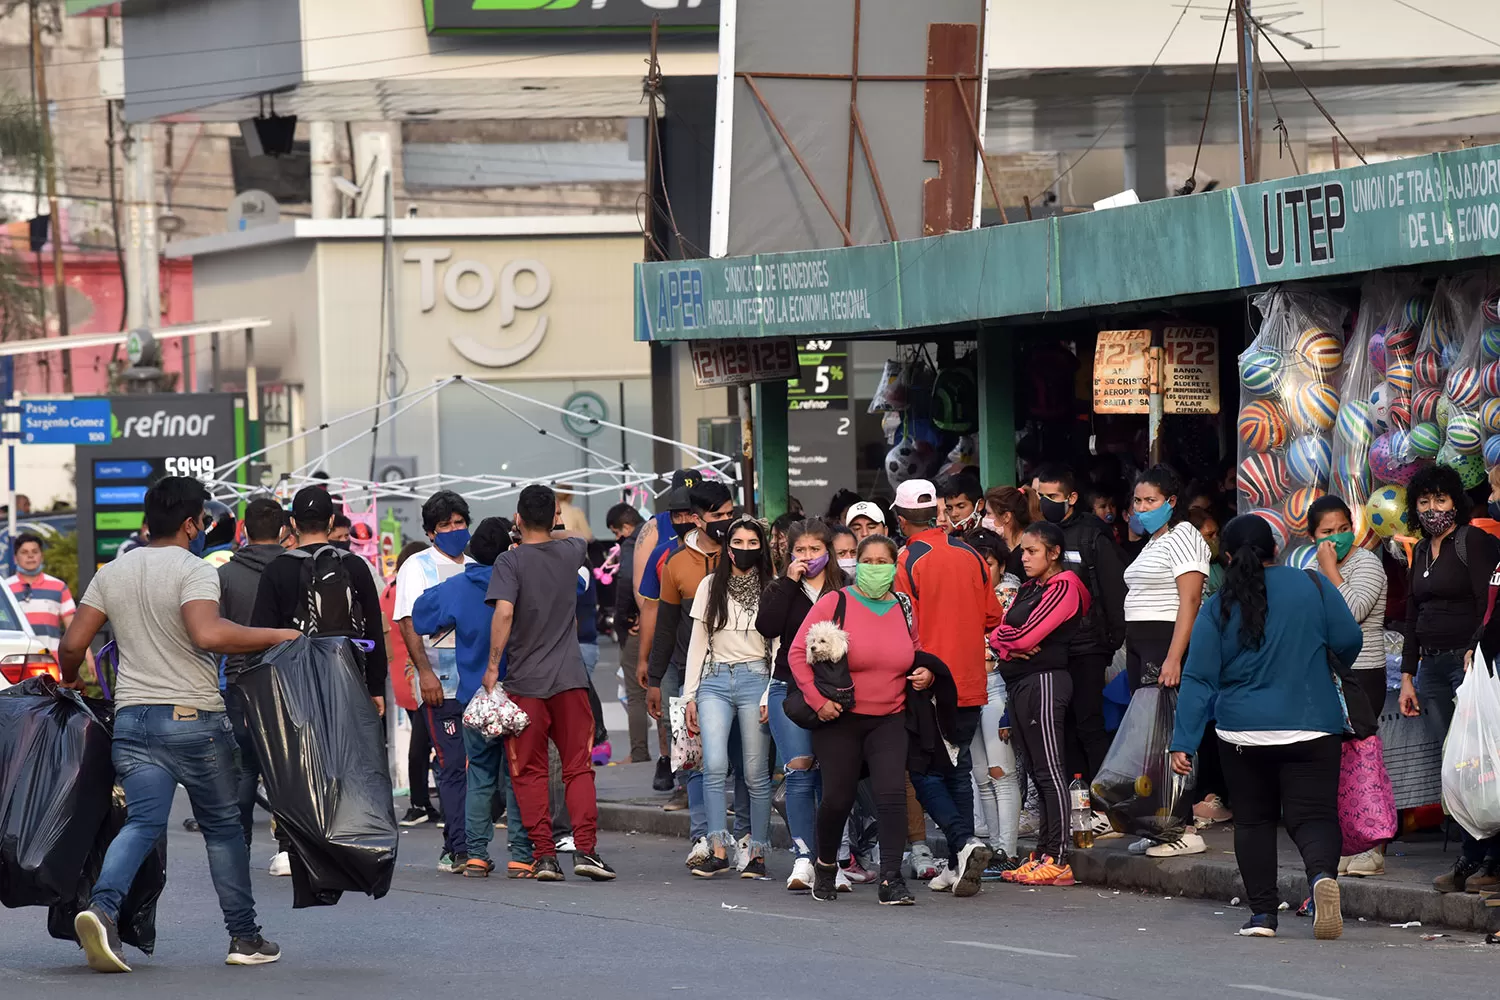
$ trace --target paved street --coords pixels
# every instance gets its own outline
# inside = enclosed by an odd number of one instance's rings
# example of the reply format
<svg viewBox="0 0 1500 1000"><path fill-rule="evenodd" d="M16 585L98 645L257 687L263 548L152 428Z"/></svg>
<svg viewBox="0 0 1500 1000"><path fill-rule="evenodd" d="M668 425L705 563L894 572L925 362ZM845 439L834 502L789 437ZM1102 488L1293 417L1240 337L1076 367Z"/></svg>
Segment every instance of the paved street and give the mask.
<svg viewBox="0 0 1500 1000"><path fill-rule="evenodd" d="M286 949L282 963L263 968L229 968L221 964L226 940L207 873L202 842L173 822L171 873L160 916L159 952L150 959L128 950L135 974L104 979L85 968L74 945L47 938L41 909L0 910L0 996L21 998L117 997L344 998L544 994L556 997L657 997L702 991L728 997L1018 997L1092 996L1137 1000L1277 997L1353 1000L1488 996L1494 993L1500 950L1467 933L1424 943L1420 931L1351 922L1341 942L1313 942L1310 922L1287 915L1274 942L1232 936L1246 914L1227 905L1077 887L1041 890L996 885L970 901L936 896L919 887L917 908L893 909L876 906L871 886L826 905L784 890L785 859L774 861L774 881L695 880L682 867L683 843L645 835L605 834L601 850L622 874L613 885L571 879L560 885L472 880L435 871L439 831L421 828L403 835L401 864L391 893L381 901L350 897L333 909L291 911L291 881L264 875L268 838L264 825L257 833L255 885L266 932Z"/></svg>

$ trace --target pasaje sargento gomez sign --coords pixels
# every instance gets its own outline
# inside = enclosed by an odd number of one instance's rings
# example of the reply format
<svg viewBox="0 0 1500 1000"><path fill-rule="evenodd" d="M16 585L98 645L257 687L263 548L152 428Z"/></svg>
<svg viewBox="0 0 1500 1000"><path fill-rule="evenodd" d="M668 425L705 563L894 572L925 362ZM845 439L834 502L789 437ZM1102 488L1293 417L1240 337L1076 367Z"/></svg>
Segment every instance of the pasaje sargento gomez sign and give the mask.
<svg viewBox="0 0 1500 1000"><path fill-rule="evenodd" d="M659 18L662 29L715 31L719 23L719 0L424 0L427 29L430 34L521 31L530 32L563 31L574 32L636 30L650 29L653 18Z"/></svg>

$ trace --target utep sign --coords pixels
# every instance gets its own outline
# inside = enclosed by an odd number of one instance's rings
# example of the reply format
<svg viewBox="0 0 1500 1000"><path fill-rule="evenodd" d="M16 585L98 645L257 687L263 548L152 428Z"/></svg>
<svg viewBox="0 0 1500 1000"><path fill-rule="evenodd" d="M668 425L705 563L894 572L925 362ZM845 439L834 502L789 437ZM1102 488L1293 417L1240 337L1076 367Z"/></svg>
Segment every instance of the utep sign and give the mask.
<svg viewBox="0 0 1500 1000"><path fill-rule="evenodd" d="M659 17L662 29L716 31L719 23L719 0L424 0L427 29L430 34L522 31L532 33L554 30L578 33L649 29L654 17Z"/></svg>
<svg viewBox="0 0 1500 1000"><path fill-rule="evenodd" d="M1500 147L1486 147L1392 161L1320 174L1231 189L1241 284L1245 285L1500 254Z"/></svg>
<svg viewBox="0 0 1500 1000"><path fill-rule="evenodd" d="M76 399L72 400L21 400L20 443L27 444L103 445L111 439L112 414L109 401L105 399Z"/></svg>

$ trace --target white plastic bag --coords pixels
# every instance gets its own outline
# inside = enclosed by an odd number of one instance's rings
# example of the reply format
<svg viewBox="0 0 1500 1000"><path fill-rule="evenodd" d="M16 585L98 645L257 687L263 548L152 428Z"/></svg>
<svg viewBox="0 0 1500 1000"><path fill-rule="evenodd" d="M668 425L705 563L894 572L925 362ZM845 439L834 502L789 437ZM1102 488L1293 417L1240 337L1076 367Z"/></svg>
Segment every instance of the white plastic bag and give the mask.
<svg viewBox="0 0 1500 1000"><path fill-rule="evenodd" d="M1500 833L1500 679L1493 675L1480 650L1476 649L1473 664L1457 691L1454 714L1443 749L1442 768L1442 797L1444 808L1465 830L1478 839L1485 839Z"/></svg>
<svg viewBox="0 0 1500 1000"><path fill-rule="evenodd" d="M669 701L669 716L671 736L671 764L673 771L688 770L696 770L702 767L702 745L700 736L689 732L686 717L686 700L680 697L671 697Z"/></svg>
<svg viewBox="0 0 1500 1000"><path fill-rule="evenodd" d="M517 735L529 725L529 717L521 708L509 699L501 685L497 684L492 690L487 691L481 686L464 710L463 723L466 727L474 730L488 740L493 740Z"/></svg>

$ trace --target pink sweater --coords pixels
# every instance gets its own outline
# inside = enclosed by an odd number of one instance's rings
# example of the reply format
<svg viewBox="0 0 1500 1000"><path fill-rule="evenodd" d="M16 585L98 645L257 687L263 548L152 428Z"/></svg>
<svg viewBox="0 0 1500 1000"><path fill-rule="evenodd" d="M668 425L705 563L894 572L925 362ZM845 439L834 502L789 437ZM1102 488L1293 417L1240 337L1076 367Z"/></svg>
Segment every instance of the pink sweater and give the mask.
<svg viewBox="0 0 1500 1000"><path fill-rule="evenodd" d="M849 667L855 691L854 713L881 717L903 712L906 676L912 668L915 654L921 647L916 635L907 628L905 616L894 602L882 616L874 613L846 588L845 632L849 635ZM837 593L825 595L817 601L804 620L787 652L789 666L810 707L815 711L827 701L817 689L812 668L807 662L806 635L813 622L833 620L838 597Z"/></svg>

